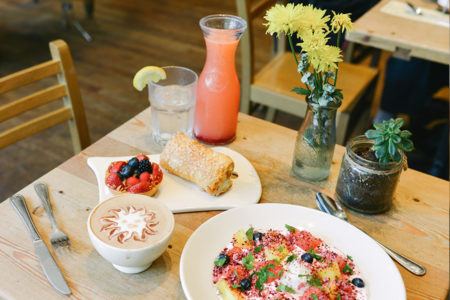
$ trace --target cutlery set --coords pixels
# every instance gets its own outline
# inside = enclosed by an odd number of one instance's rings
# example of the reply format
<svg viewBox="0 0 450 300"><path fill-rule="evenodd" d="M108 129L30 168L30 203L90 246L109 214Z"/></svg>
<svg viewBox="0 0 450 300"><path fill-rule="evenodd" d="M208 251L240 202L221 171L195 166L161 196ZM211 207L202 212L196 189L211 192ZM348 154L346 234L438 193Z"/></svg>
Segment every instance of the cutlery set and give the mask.
<svg viewBox="0 0 450 300"><path fill-rule="evenodd" d="M46 245L43 241L33 222L26 204L25 199L22 195L17 194L10 198L10 202L22 220L29 232L31 236L35 250L35 253L39 260L43 269L45 275L50 283L56 290L65 295L71 294L71 291L54 259L50 253ZM41 201L43 207L51 223L52 231L50 241L52 245L55 249L61 247L69 247L70 243L69 238L58 226L52 210L49 195L48 186L43 183L36 183L34 186L35 190ZM316 195L316 202L319 209L323 212L348 222L347 215L339 203L330 197L318 192ZM392 259L396 261L406 269L417 276L422 276L426 274L426 269L422 266L403 256L394 251L375 240L375 241Z"/></svg>
<svg viewBox="0 0 450 300"><path fill-rule="evenodd" d="M43 241L32 219L26 204L25 198L22 195L18 194L10 197L10 202L13 207L22 220L29 232L35 249L35 253L39 260L45 274L49 282L56 290L65 295L71 294L71 291L66 282L59 268L46 245ZM49 198L48 188L46 184L40 183L36 183L34 186L35 190L39 197L48 217L51 221L52 231L50 242L55 249L59 247L69 247L69 237L59 229L53 214Z"/></svg>

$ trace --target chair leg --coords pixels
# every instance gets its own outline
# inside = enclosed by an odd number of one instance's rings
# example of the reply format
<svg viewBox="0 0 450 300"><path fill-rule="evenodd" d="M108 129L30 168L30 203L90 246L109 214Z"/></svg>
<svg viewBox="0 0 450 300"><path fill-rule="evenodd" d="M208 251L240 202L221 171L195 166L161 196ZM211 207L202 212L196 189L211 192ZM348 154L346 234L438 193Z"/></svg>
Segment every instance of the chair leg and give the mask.
<svg viewBox="0 0 450 300"><path fill-rule="evenodd" d="M268 107L267 110L265 118L265 120L272 122L273 122L276 116L277 111L276 109L272 107Z"/></svg>
<svg viewBox="0 0 450 300"><path fill-rule="evenodd" d="M338 114L336 122L337 123L336 130L336 143L344 146L347 133L347 129L349 121L349 114L347 113L341 113L343 112L339 113Z"/></svg>
<svg viewBox="0 0 450 300"><path fill-rule="evenodd" d="M82 26L76 19L74 15L73 8L73 1L71 0L61 0L63 17L64 23L66 27L70 24L74 26L88 43L92 41L92 37Z"/></svg>

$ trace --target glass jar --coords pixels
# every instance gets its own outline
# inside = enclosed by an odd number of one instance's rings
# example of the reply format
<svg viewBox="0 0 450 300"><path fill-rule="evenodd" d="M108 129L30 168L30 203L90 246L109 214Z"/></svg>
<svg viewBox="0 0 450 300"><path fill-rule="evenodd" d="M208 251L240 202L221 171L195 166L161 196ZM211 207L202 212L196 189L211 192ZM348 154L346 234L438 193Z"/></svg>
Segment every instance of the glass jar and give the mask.
<svg viewBox="0 0 450 300"><path fill-rule="evenodd" d="M322 107L316 104L310 103L304 120L299 130L296 141L292 166L292 173L297 177L309 181L319 181L328 178L335 146L336 138L336 118L337 108L329 107Z"/></svg>
<svg viewBox="0 0 450 300"><path fill-rule="evenodd" d="M389 210L392 205L394 193L404 165L407 160L402 152L402 160L399 162L393 162L382 164L377 161L368 160L360 155L365 151L368 151L373 145L373 141L368 139L364 136L357 136L351 140L348 144L343 158L336 188L336 196L340 202L349 208L358 212L369 214L381 213Z"/></svg>

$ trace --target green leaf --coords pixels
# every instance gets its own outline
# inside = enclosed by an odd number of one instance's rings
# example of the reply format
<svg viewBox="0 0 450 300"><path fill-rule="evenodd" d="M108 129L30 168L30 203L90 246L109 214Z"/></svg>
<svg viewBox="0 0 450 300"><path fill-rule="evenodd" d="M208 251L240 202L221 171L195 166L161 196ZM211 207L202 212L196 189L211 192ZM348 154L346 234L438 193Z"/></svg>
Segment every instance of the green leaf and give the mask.
<svg viewBox="0 0 450 300"><path fill-rule="evenodd" d="M296 232L296 228L291 226L287 224L285 224L285 228L291 233L295 233Z"/></svg>
<svg viewBox="0 0 450 300"><path fill-rule="evenodd" d="M320 287L322 286L322 282L320 278L315 276L310 276L312 277L308 278L307 283L311 286Z"/></svg>
<svg viewBox="0 0 450 300"><path fill-rule="evenodd" d="M403 139L401 143L401 147L403 151L408 152L412 151L414 148L413 142L411 140L407 139Z"/></svg>
<svg viewBox="0 0 450 300"><path fill-rule="evenodd" d="M269 268L272 268L276 265L272 264L268 264L265 266L255 273L255 274L257 277L257 279L255 285L258 290L262 290L265 282L267 281L269 274L269 272L274 275L273 273L269 271Z"/></svg>
<svg viewBox="0 0 450 300"><path fill-rule="evenodd" d="M225 266L224 265L226 262L226 257L218 257L214 262L215 265L219 267Z"/></svg>
<svg viewBox="0 0 450 300"><path fill-rule="evenodd" d="M402 130L400 133L400 137L404 139L409 138L412 134L410 131L406 130Z"/></svg>
<svg viewBox="0 0 450 300"><path fill-rule="evenodd" d="M254 253L259 253L262 249L262 247L264 246L260 245L256 247L255 246Z"/></svg>
<svg viewBox="0 0 450 300"><path fill-rule="evenodd" d="M365 136L369 139L375 139L379 137L380 137L381 133L375 130L368 130L365 132Z"/></svg>
<svg viewBox="0 0 450 300"><path fill-rule="evenodd" d="M308 250L307 253L308 253L314 258L319 261L323 260L322 259L322 256L319 255L312 249Z"/></svg>
<svg viewBox="0 0 450 300"><path fill-rule="evenodd" d="M314 300L318 300L318 296L315 294L311 294L312 299Z"/></svg>
<svg viewBox="0 0 450 300"><path fill-rule="evenodd" d="M337 294L336 300L342 300L341 295L339 294Z"/></svg>
<svg viewBox="0 0 450 300"><path fill-rule="evenodd" d="M298 256L295 254L291 254L291 255L287 257L286 262L289 263L295 260Z"/></svg>
<svg viewBox="0 0 450 300"><path fill-rule="evenodd" d="M294 92L301 95L305 95L309 96L311 92L309 90L299 87L295 87L291 90Z"/></svg>
<svg viewBox="0 0 450 300"><path fill-rule="evenodd" d="M234 285L233 283L232 288L237 289L239 288L239 285L235 284Z"/></svg>
<svg viewBox="0 0 450 300"><path fill-rule="evenodd" d="M344 270L342 270L344 274L348 274L349 275L353 274L353 270L351 268L348 264L346 264L343 269Z"/></svg>
<svg viewBox="0 0 450 300"><path fill-rule="evenodd" d="M249 252L247 256L245 256L242 260L242 262L244 266L247 270L252 270L254 267L254 257L252 253L253 252Z"/></svg>
<svg viewBox="0 0 450 300"><path fill-rule="evenodd" d="M253 239L253 235L254 231L253 227L251 227L245 232L247 233L245 233L248 240L248 241L252 241Z"/></svg>
<svg viewBox="0 0 450 300"><path fill-rule="evenodd" d="M281 284L275 289L279 292L287 292L293 294L291 293L295 293L295 290L292 288L286 285Z"/></svg>
<svg viewBox="0 0 450 300"><path fill-rule="evenodd" d="M347 258L352 261L353 261L353 257L349 255L347 255Z"/></svg>
<svg viewBox="0 0 450 300"><path fill-rule="evenodd" d="M391 140L396 144L400 143L402 139L401 138L399 135L393 135L390 137L390 141Z"/></svg>
<svg viewBox="0 0 450 300"><path fill-rule="evenodd" d="M393 157L397 151L397 149L395 145L392 141L393 140L389 139L388 144L388 151L391 157Z"/></svg>

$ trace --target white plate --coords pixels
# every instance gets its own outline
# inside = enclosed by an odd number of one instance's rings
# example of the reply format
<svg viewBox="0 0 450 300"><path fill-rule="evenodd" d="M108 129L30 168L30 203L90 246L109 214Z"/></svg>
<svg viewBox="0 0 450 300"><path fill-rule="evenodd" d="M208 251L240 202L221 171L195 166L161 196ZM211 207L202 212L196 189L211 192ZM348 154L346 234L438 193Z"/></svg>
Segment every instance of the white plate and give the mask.
<svg viewBox="0 0 450 300"><path fill-rule="evenodd" d="M351 256L361 272L361 276L366 284L368 292L368 299L394 299L399 300L406 299L405 288L400 274L395 265L385 252L369 237L358 229L341 220L316 210L299 206L283 204L259 204L233 209L222 213L210 219L199 227L190 237L183 250L180 263L180 276L183 289L187 298L192 300L211 299L217 299L216 289L212 283L212 277L213 261L220 252L229 242L236 231L240 229L247 229L249 225L266 230L270 228L281 229L287 224L307 230L324 240L327 244L331 245Z"/></svg>
<svg viewBox="0 0 450 300"><path fill-rule="evenodd" d="M198 211L217 210L224 210L236 207L257 203L260 199L262 190L260 180L256 171L249 161L243 156L237 152L225 147L213 147L214 150L225 154L231 157L235 165L235 170L238 174L237 178L233 180L233 185L230 190L219 196L212 196L203 191L194 184L171 174L167 171L163 169L164 177L157 193L154 197L165 203L174 213ZM88 158L87 163L94 172L98 181L99 191L99 202L103 201L119 193L108 188L104 182L106 169L112 161L126 161L133 156L126 157L92 157ZM159 163L159 154L149 155L150 161Z"/></svg>

